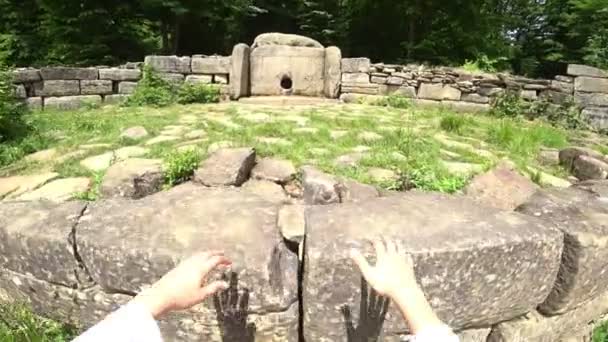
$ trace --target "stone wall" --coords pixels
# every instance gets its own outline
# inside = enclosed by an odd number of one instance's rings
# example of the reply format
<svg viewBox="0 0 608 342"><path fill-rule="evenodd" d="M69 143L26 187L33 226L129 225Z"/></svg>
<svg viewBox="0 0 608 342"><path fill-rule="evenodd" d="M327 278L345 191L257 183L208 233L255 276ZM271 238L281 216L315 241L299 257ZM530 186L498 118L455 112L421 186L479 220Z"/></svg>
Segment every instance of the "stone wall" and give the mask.
<svg viewBox="0 0 608 342"><path fill-rule="evenodd" d="M15 70L13 75L15 86L15 93L17 97L24 100L30 108L38 110L46 109L69 110L76 109L86 105L116 104L127 98L134 90L142 76L141 63L130 63L117 67L90 67L86 68L66 67L48 67L39 69L29 68L23 68ZM144 63L153 67L162 78L172 83L179 84L184 82L197 83L220 84L223 93L227 93L230 76L231 61L230 57L196 55L191 57L161 56L147 56Z"/></svg>
<svg viewBox="0 0 608 342"><path fill-rule="evenodd" d="M380 63L372 64L368 58L343 58L342 66L341 98L345 101L356 101L363 96L383 96L395 94L414 99L421 104L438 104L466 111L489 111L491 99L508 90L518 93L524 100L531 101L545 99L558 105L572 99L581 106L584 116L588 118L594 127L600 129L608 129L608 72L599 69L581 65L568 65L568 76L556 76L554 80L533 79L505 74L473 73L457 68L447 68L443 67L431 68L419 65L392 65Z"/></svg>

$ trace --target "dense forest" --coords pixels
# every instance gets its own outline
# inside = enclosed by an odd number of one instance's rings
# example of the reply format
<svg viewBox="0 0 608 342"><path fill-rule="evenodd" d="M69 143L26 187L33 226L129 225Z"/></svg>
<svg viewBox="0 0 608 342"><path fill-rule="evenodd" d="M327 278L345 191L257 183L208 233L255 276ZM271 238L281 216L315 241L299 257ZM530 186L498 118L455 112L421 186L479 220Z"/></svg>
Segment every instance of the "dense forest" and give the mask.
<svg viewBox="0 0 608 342"><path fill-rule="evenodd" d="M115 64L127 61L140 61L145 54L158 53L183 55L198 54L228 54L235 43L242 42L250 43L258 33L273 31L302 34L315 38L324 44L341 46L345 56L369 56L373 61L396 62L418 62L447 65L461 65L467 61L476 61L481 68L507 70L531 76L543 76L558 73L566 62L577 62L608 68L608 0L284 0L0 0L0 62L17 66L51 64L89 65L94 64Z"/></svg>

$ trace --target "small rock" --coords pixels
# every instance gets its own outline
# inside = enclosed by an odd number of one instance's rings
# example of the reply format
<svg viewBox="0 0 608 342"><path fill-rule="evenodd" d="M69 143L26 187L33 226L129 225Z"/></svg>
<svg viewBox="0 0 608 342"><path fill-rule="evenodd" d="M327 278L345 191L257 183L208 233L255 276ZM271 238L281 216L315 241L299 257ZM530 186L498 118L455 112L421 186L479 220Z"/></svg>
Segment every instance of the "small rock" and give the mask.
<svg viewBox="0 0 608 342"><path fill-rule="evenodd" d="M348 131L342 130L333 130L335 131L330 131L330 136L333 140L337 140L343 137L348 134Z"/></svg>
<svg viewBox="0 0 608 342"><path fill-rule="evenodd" d="M292 180L283 186L283 187L285 191L289 196L293 198L300 199L303 197L303 188L300 182L296 180Z"/></svg>
<svg viewBox="0 0 608 342"><path fill-rule="evenodd" d="M380 168L372 167L367 171L367 175L373 180L377 182L383 182L394 181L398 179L399 178L398 174L391 170Z"/></svg>
<svg viewBox="0 0 608 342"><path fill-rule="evenodd" d="M40 162L44 162L52 160L58 155L58 151L54 148L51 148L33 153L25 157L25 160L27 161L34 162L32 161Z"/></svg>
<svg viewBox="0 0 608 342"><path fill-rule="evenodd" d="M340 196L336 187L338 183L334 177L324 173L310 166L306 166L302 168L302 174L303 196L306 204L315 205L322 205L336 203L340 203Z"/></svg>
<svg viewBox="0 0 608 342"><path fill-rule="evenodd" d="M480 203L504 210L511 211L528 200L539 188L537 185L527 178L519 174L512 165L501 163L495 168L483 174L476 176L465 189L465 193L476 201Z"/></svg>
<svg viewBox="0 0 608 342"><path fill-rule="evenodd" d="M554 165L558 165L560 162L559 154L559 150L555 149L542 149L539 153L537 160L543 165L551 166Z"/></svg>
<svg viewBox="0 0 608 342"><path fill-rule="evenodd" d="M161 190L164 182L164 175L162 171L162 161L155 159L142 159L134 158L119 162L109 167L103 179L101 186L101 194L105 197L123 197L135 199L141 198Z"/></svg>
<svg viewBox="0 0 608 342"><path fill-rule="evenodd" d="M384 137L383 136L379 134L374 132L365 131L358 134L358 138L366 142L374 142L382 139Z"/></svg>
<svg viewBox="0 0 608 342"><path fill-rule="evenodd" d="M201 165L195 172L195 181L207 186L239 186L248 180L252 169L254 167L256 154L254 148L232 148L230 149L220 149L213 153L208 159L201 163Z"/></svg>
<svg viewBox="0 0 608 342"><path fill-rule="evenodd" d="M156 137L146 141L145 145L149 146L151 145L168 142L173 141L181 139L180 138L176 136L169 136L162 135L157 137Z"/></svg>
<svg viewBox="0 0 608 342"><path fill-rule="evenodd" d="M207 136L207 132L201 129L200 129L198 130L193 130L185 134L184 137L187 139L199 139Z"/></svg>
<svg viewBox="0 0 608 342"><path fill-rule="evenodd" d="M294 178L297 172L292 162L287 160L283 160L268 158L263 158L258 161L252 172L252 177L256 179L265 180L281 184L285 184Z"/></svg>
<svg viewBox="0 0 608 342"><path fill-rule="evenodd" d="M210 154L211 154L221 149L227 148L234 147L234 143L230 141L220 141L218 142L212 143L208 148L207 152Z"/></svg>
<svg viewBox="0 0 608 342"><path fill-rule="evenodd" d="M271 137L257 137L256 140L260 143L272 145L288 146L292 146L292 142L283 138Z"/></svg>
<svg viewBox="0 0 608 342"><path fill-rule="evenodd" d="M305 210L306 206L302 205L284 205L279 211L278 216L277 225L284 239L298 244L304 241L305 233Z"/></svg>
<svg viewBox="0 0 608 342"><path fill-rule="evenodd" d="M24 193L35 189L58 177L58 173L51 172L41 174L0 178L0 198L5 198L10 199L15 198Z"/></svg>
<svg viewBox="0 0 608 342"><path fill-rule="evenodd" d="M302 127L298 128L296 128L292 131L295 133L300 134L314 134L318 133L319 130L317 128L311 127Z"/></svg>
<svg viewBox="0 0 608 342"><path fill-rule="evenodd" d="M262 180L258 180L252 179L243 184L242 188L246 191L253 193L259 196L267 201L274 203L284 203L288 200L285 192L282 187L278 184L270 181Z"/></svg>
<svg viewBox="0 0 608 342"><path fill-rule="evenodd" d="M574 161L573 168L573 172L576 177L581 181L592 180L599 180L608 178L608 164L602 161L592 157L584 155L579 155Z"/></svg>
<svg viewBox="0 0 608 342"><path fill-rule="evenodd" d="M395 160L398 161L406 161L407 159L407 157L401 153L396 151L392 152L391 151L390 157Z"/></svg>
<svg viewBox="0 0 608 342"><path fill-rule="evenodd" d="M88 191L91 185L90 179L86 177L81 177L77 178L68 178L55 180L33 191L24 194L18 197L17 200L29 201L40 200L46 200L56 202L64 202L73 198L75 194Z"/></svg>
<svg viewBox="0 0 608 342"><path fill-rule="evenodd" d="M122 131L121 136L121 138L124 138L136 140L141 139L148 136L149 134L147 130L142 126L135 126L126 129Z"/></svg>
<svg viewBox="0 0 608 342"><path fill-rule="evenodd" d="M359 161L365 157L365 154L361 153L351 153L349 154L343 155L336 158L335 163L335 164L339 166L350 167L356 167L359 162Z"/></svg>
<svg viewBox="0 0 608 342"><path fill-rule="evenodd" d="M594 150L588 148L582 147L571 147L563 149L559 152L559 160L560 164L572 170L574 166L574 162L577 157L581 156L589 156L599 160L603 160L604 156L600 153Z"/></svg>

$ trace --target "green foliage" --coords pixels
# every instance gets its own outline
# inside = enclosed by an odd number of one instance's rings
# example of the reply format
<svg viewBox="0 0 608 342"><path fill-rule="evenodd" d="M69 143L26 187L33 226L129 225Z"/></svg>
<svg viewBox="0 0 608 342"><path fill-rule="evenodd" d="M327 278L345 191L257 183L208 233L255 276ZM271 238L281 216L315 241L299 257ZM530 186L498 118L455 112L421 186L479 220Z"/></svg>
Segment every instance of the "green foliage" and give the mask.
<svg viewBox="0 0 608 342"><path fill-rule="evenodd" d="M150 66L144 66L142 79L139 82L134 92L125 103L126 106L144 106L163 107L175 103L176 99L175 93L176 91L175 87L165 80L160 77Z"/></svg>
<svg viewBox="0 0 608 342"><path fill-rule="evenodd" d="M76 335L73 330L60 324L34 315L31 311L29 307L21 304L0 304L0 341L7 342L67 342L72 340Z"/></svg>
<svg viewBox="0 0 608 342"><path fill-rule="evenodd" d="M592 337L592 342L608 342L608 321L606 321L599 325L594 331Z"/></svg>
<svg viewBox="0 0 608 342"><path fill-rule="evenodd" d="M100 196L101 185L105 174L106 173L102 171L94 173L93 178L93 183L91 187L88 191L74 194L74 198L85 201L96 201Z"/></svg>
<svg viewBox="0 0 608 342"><path fill-rule="evenodd" d="M391 94L380 99L374 102L373 101L373 105L395 108L406 109L411 107L412 105L411 99L404 96L395 94Z"/></svg>
<svg viewBox="0 0 608 342"><path fill-rule="evenodd" d="M571 99L559 105L552 103L545 99L539 101L535 101L530 104L528 111L529 115L535 118L542 118L556 126L568 129L584 129L589 128L588 123L582 115L581 110Z"/></svg>
<svg viewBox="0 0 608 342"><path fill-rule="evenodd" d="M503 71L508 68L507 66L508 58L504 57L494 58L493 59L484 54L480 54L475 60L466 60L462 67L465 70L472 72L485 72L494 73L498 71Z"/></svg>
<svg viewBox="0 0 608 342"><path fill-rule="evenodd" d="M519 95L513 92L507 91L494 98L491 105L490 115L501 118L514 118L522 116L526 113L526 105Z"/></svg>
<svg viewBox="0 0 608 342"><path fill-rule="evenodd" d="M20 101L15 98L15 88L12 82L12 71L0 64L0 142L17 139L21 135L26 128L23 120L23 116L27 111L25 105Z"/></svg>
<svg viewBox="0 0 608 342"><path fill-rule="evenodd" d="M496 124L491 126L488 131L488 140L502 148L510 152L511 155L523 158L529 156L536 155L542 146L546 147L559 148L567 146L567 139L564 132L556 128L539 123L534 124L527 127L511 119L504 119Z"/></svg>
<svg viewBox="0 0 608 342"><path fill-rule="evenodd" d="M407 172L406 181L412 185L415 188L426 191L436 191L446 193L454 193L462 189L466 185L468 178L463 176L451 175L445 171L437 167L433 167L426 165L425 165Z"/></svg>
<svg viewBox="0 0 608 342"><path fill-rule="evenodd" d="M204 84L200 84L184 83L180 88L177 97L177 102L181 104L202 103L215 103L219 102L220 98L220 89L217 85Z"/></svg>
<svg viewBox="0 0 608 342"><path fill-rule="evenodd" d="M183 152L174 152L165 157L164 163L165 181L168 186L172 186L188 180L191 177L201 161L201 156L200 151L194 150L187 150Z"/></svg>
<svg viewBox="0 0 608 342"><path fill-rule="evenodd" d="M444 115L441 119L440 124L440 128L445 131L460 134L462 133L462 130L468 120L462 115L450 113Z"/></svg>

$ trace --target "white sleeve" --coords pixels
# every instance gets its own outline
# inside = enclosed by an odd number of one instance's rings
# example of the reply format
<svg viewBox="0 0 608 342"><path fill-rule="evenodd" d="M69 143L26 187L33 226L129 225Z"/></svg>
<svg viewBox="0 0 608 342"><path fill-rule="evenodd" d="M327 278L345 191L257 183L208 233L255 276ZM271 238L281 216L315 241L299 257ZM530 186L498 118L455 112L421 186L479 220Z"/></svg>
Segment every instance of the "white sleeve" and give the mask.
<svg viewBox="0 0 608 342"><path fill-rule="evenodd" d="M159 327L151 314L146 308L138 304L133 303L129 303L110 315L100 322L75 339L73 342L162 342L162 339Z"/></svg>
<svg viewBox="0 0 608 342"><path fill-rule="evenodd" d="M414 336L412 342L459 342L459 338L454 334L448 326L442 325L443 326L430 327L423 330Z"/></svg>

